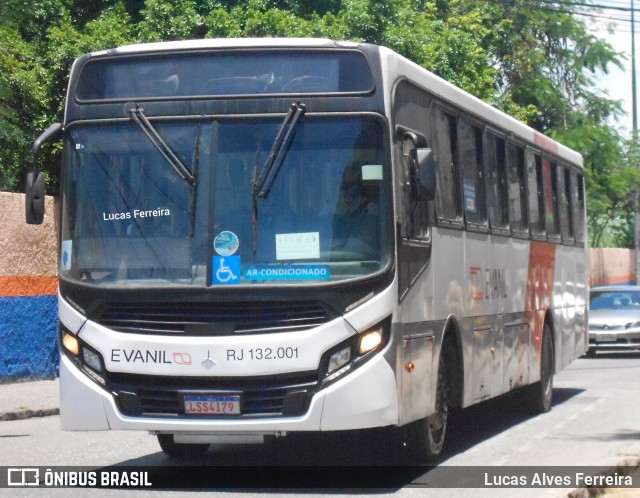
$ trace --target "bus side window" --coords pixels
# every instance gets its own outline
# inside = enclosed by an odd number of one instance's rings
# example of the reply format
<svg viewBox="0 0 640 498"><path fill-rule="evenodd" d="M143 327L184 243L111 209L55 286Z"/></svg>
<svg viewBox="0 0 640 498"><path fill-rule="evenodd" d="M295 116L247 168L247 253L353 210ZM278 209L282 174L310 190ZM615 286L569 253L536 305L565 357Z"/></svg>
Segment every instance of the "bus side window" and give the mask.
<svg viewBox="0 0 640 498"><path fill-rule="evenodd" d="M524 152L523 148L510 142L507 145L508 195L511 226L514 233L522 235L528 235L529 229L529 225L527 205L526 170L524 160Z"/></svg>
<svg viewBox="0 0 640 498"><path fill-rule="evenodd" d="M430 222L429 217L430 203L427 199L416 197L414 172L412 173L412 162L417 147L424 148L430 145L427 138L430 134L430 120L431 96L423 90L403 80L397 85L394 97L394 120L397 133L394 151L399 191L397 209L402 238L407 241L418 242L430 243ZM416 257L417 264L424 264L427 256L425 252L422 256L412 255L411 258Z"/></svg>
<svg viewBox="0 0 640 498"><path fill-rule="evenodd" d="M570 169L560 166L558 168L559 191L560 197L560 219L562 238L564 242L573 242L574 238L574 225L573 216L574 206L571 187Z"/></svg>
<svg viewBox="0 0 640 498"><path fill-rule="evenodd" d="M436 197L436 214L439 222L459 224L462 220L462 215L460 203L458 167L457 158L458 154L457 127L457 118L435 105L432 112L434 145L436 160L436 174L437 178Z"/></svg>
<svg viewBox="0 0 640 498"><path fill-rule="evenodd" d="M528 191L530 227L532 236L544 237L546 232L546 228L544 212L544 197L543 184L542 161L541 156L528 149L526 153Z"/></svg>
<svg viewBox="0 0 640 498"><path fill-rule="evenodd" d="M482 132L480 128L469 123L466 119L461 118L458 126L460 149L460 160L462 175L463 208L467 225L476 228L487 228L487 217L485 197L485 180L483 155Z"/></svg>
<svg viewBox="0 0 640 498"><path fill-rule="evenodd" d="M428 241L430 236L428 217L428 201L415 195L415 193L410 191L414 188L410 185L416 181L412 176L411 170L412 152L415 154L414 150L418 145L406 135L402 142L403 168L405 172L405 181L408 187L407 191L406 214L405 218L406 228L406 237L411 240Z"/></svg>
<svg viewBox="0 0 640 498"><path fill-rule="evenodd" d="M505 140L490 131L485 131L485 148L486 154L488 199L489 213L489 219L492 230L501 233L509 232L509 223L507 183L507 179L505 149Z"/></svg>
<svg viewBox="0 0 640 498"><path fill-rule="evenodd" d="M413 159L417 159L416 148L429 148L433 144L430 140L432 133L431 122L432 96L424 90L406 81L400 81L393 96L394 110L393 119L396 131L394 147L394 166L396 170L397 189L396 206L399 240L397 245L398 293L400 300L417 280L419 274L426 266L431 254L431 237L430 220L434 202L416 195L412 175Z"/></svg>
<svg viewBox="0 0 640 498"><path fill-rule="evenodd" d="M575 238L576 243L583 244L585 241L585 207L584 186L583 175L572 171L571 178L571 189L574 201L574 208L573 212L574 216Z"/></svg>
<svg viewBox="0 0 640 498"><path fill-rule="evenodd" d="M545 214L547 234L550 239L558 240L560 236L559 207L557 169L556 164L545 157L543 160L543 176L545 200Z"/></svg>

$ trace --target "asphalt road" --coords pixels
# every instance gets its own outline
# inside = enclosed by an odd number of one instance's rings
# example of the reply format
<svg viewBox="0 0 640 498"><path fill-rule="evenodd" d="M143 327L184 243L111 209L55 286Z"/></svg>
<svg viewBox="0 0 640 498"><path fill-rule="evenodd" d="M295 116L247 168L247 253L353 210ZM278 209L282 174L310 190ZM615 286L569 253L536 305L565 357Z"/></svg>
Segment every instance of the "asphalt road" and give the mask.
<svg viewBox="0 0 640 498"><path fill-rule="evenodd" d="M564 497L573 488L541 489L495 489L491 485L473 489L460 489L475 472L490 470L491 475L508 475L515 466L525 466L522 472L540 469L552 474L561 472L569 466L614 466L626 460L640 458L640 353L620 353L580 359L555 377L553 410L545 415L533 415L524 408L521 397L515 395L481 404L456 413L450 425L447 452L436 468L408 467L401 445L394 444L386 432L356 432L334 435L325 440L314 438L286 438L267 445L224 446L213 449L202 459L183 462L185 467L177 467L159 449L156 439L144 433L118 431L85 433L60 431L58 416L0 422L0 466L17 467L85 466L98 469L108 466L150 466L188 486L197 480L204 465L207 473L217 472L223 484L237 483L239 490L216 489L221 496L265 496L246 487L262 487L289 480L299 486L305 481L325 483L333 495L346 488L348 493L364 496L496 496ZM48 489L39 491L48 496L67 496L70 492L85 496L113 496L124 491L92 489ZM313 488L305 490L271 490L275 494L298 494L326 496L327 490ZM0 489L2 496L32 496L36 489ZM156 490L129 490L126 495L155 496L166 493ZM383 482L386 489L370 490L362 488L369 480L373 483ZM171 491L173 497L199 492ZM636 490L627 496L640 496L640 488Z"/></svg>

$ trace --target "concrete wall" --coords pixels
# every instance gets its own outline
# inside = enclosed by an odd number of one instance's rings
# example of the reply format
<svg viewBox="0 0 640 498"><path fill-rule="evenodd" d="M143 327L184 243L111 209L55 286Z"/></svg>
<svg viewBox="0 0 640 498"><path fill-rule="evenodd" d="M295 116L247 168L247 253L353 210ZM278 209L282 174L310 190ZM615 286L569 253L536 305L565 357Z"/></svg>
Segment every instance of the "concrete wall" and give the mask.
<svg viewBox="0 0 640 498"><path fill-rule="evenodd" d="M600 285L631 284L635 283L635 252L629 249L609 248L600 248L596 249L590 249L590 285L595 286Z"/></svg>
<svg viewBox="0 0 640 498"><path fill-rule="evenodd" d="M24 379L40 379L56 377L58 368L57 335L57 232L54 199L46 198L46 211L44 224L33 226L25 224L24 205L24 195L0 192L0 382L5 382Z"/></svg>

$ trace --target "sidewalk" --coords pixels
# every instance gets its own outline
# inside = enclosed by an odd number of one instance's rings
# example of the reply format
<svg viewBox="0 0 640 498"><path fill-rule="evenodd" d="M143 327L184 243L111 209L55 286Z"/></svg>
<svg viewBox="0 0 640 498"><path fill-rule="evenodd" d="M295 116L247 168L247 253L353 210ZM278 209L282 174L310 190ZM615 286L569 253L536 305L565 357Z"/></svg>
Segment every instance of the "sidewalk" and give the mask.
<svg viewBox="0 0 640 498"><path fill-rule="evenodd" d="M19 382L4 384L0 384L0 421L6 421L54 415L59 414L59 380L51 380Z"/></svg>

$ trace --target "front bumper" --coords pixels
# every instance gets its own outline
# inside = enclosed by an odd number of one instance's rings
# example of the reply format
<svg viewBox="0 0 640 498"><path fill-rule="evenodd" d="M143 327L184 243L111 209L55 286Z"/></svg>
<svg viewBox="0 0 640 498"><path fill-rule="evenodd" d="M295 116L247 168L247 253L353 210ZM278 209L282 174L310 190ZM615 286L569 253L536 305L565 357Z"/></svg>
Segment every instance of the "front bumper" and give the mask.
<svg viewBox="0 0 640 498"><path fill-rule="evenodd" d="M322 431L345 430L393 425L398 424L397 392L394 372L383 356L379 354L364 365L314 395L304 415L292 417L283 416L277 417L230 419L175 417L171 418L143 416L139 417L126 416L119 409L113 395L100 387L76 367L65 355L61 356L60 374L62 430L139 430L178 433L183 432L203 434L247 433L266 434L295 431Z"/></svg>
<svg viewBox="0 0 640 498"><path fill-rule="evenodd" d="M635 328L631 329L597 330L589 330L589 349L593 351L598 350L640 350L640 329Z"/></svg>

